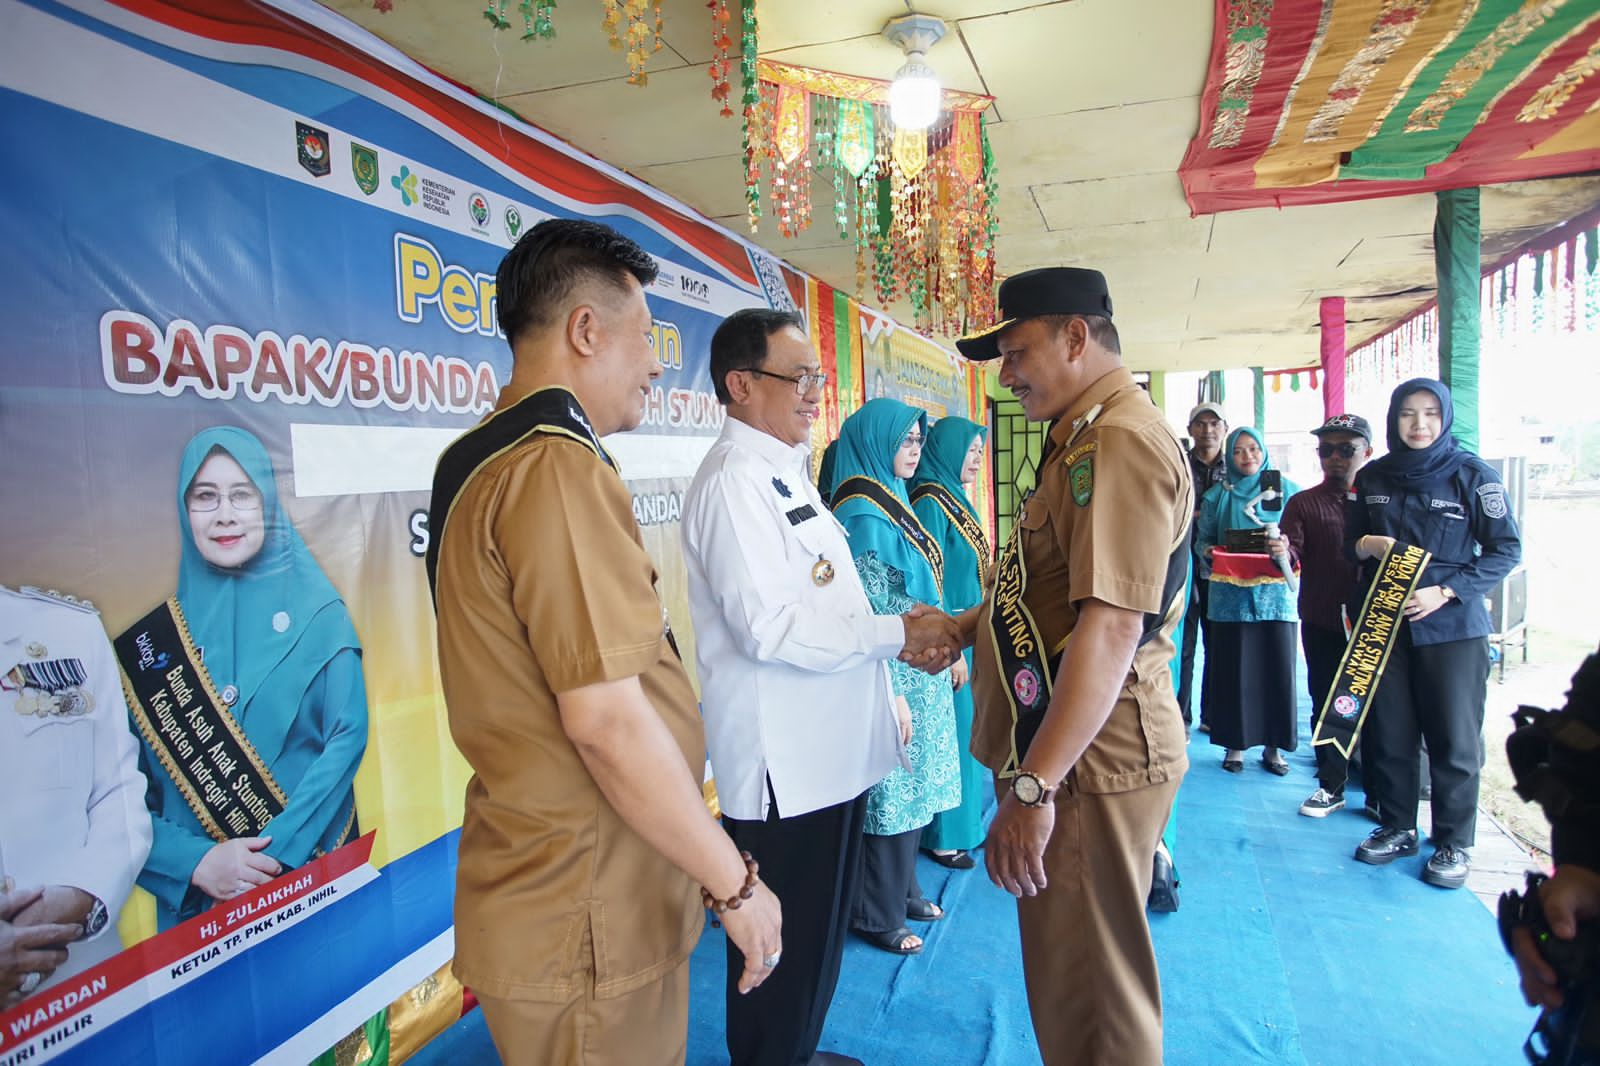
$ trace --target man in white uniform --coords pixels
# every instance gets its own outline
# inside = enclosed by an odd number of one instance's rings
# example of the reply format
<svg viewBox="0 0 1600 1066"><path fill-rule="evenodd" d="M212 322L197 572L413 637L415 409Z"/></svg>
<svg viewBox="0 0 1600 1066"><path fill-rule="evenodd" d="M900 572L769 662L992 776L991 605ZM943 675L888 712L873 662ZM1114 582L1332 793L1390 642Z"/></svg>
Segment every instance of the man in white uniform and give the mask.
<svg viewBox="0 0 1600 1066"><path fill-rule="evenodd" d="M145 804L146 778L140 773L116 658L92 605L27 587L20 593L0 586L0 873L11 885L0 884L0 1005L6 1005L63 981L117 953L121 947L114 925L152 844L151 818ZM66 958L53 968L47 964L65 950Z"/></svg>
<svg viewBox="0 0 1600 1066"><path fill-rule="evenodd" d="M746 995L727 985L727 1042L733 1066L799 1066L857 1061L816 1049L835 986L860 864L865 792L901 760L911 724L897 712L885 664L896 656L934 670L949 665L960 642L952 620L926 607L900 617L873 615L854 565L845 535L811 484L808 443L826 380L797 315L763 309L737 311L720 326L711 342L711 377L729 417L685 497L682 529L707 740L725 827L739 847L752 853L783 907L786 946L781 964L763 985ZM730 942L728 974L737 976L744 964Z"/></svg>

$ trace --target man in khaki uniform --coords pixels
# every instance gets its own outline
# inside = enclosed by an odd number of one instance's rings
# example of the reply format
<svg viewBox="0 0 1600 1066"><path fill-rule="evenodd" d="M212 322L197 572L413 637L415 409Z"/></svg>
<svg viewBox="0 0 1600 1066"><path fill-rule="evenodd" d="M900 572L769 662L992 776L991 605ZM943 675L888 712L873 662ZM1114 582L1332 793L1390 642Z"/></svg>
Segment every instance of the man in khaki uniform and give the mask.
<svg viewBox="0 0 1600 1066"><path fill-rule="evenodd" d="M675 649L626 489L599 437L637 427L659 365L649 343L652 321L642 287L655 279L656 263L634 243L596 222L552 219L529 230L502 262L497 276L500 324L513 350L513 371L492 415L445 450L435 474L428 568L435 592L440 662L453 739L475 771L467 789L457 877L455 974L477 994L501 1058L508 1064L682 1064L686 1051L688 956L702 928L701 890L733 906L722 917L747 962L741 988L755 987L780 962L779 906L708 812L699 789L706 745L694 695Z"/></svg>
<svg viewBox="0 0 1600 1066"><path fill-rule="evenodd" d="M1000 804L985 845L990 879L1016 896L1031 1014L1045 1064L1147 1066L1162 1061L1161 990L1145 912L1155 851L1187 763L1184 729L1171 681L1172 633L1182 615L1193 488L1184 452L1160 412L1123 366L1104 277L1092 269L1050 268L1012 276L999 287L1000 323L957 344L968 359L1001 359L999 381L1014 393L1030 420L1052 422L1036 490L1026 501L986 602L962 619L975 644L973 755L996 772Z"/></svg>

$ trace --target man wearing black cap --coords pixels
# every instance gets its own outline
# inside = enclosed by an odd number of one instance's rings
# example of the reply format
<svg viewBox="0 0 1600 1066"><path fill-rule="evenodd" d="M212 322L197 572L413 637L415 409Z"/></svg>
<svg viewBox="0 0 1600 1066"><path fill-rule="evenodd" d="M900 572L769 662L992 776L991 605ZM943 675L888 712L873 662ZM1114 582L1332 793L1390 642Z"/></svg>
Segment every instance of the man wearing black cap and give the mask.
<svg viewBox="0 0 1600 1066"><path fill-rule="evenodd" d="M1158 971L1145 913L1154 853L1187 764L1184 729L1171 682L1172 634L1183 612L1194 491L1183 450L1161 413L1122 365L1105 278L1093 269L1049 268L1011 276L998 290L1001 322L957 344L967 359L999 359L999 382L1012 391L1030 420L1052 423L1036 489L1025 501L985 603L962 617L965 635L975 641L973 754L996 773L1000 804L985 845L990 880L1019 898L1018 913L1030 1009L1045 1064L1159 1064L1163 1053Z"/></svg>
<svg viewBox="0 0 1600 1066"><path fill-rule="evenodd" d="M1345 501L1358 471L1372 456L1370 424L1360 416L1343 413L1334 415L1312 433L1319 438L1318 453L1324 475L1323 483L1291 496L1281 517L1281 529L1301 561L1302 572L1298 603L1313 718L1320 713L1338 669L1347 641L1341 609L1359 580L1359 570L1343 553ZM1331 745L1315 746L1319 787L1300 807L1299 814L1321 818L1345 806L1344 792L1348 774L1348 761Z"/></svg>

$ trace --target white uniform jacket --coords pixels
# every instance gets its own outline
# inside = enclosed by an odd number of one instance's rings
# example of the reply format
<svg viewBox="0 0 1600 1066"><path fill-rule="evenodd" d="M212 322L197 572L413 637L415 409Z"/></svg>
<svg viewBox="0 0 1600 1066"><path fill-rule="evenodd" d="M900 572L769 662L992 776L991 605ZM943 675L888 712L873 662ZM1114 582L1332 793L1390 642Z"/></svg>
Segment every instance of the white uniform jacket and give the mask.
<svg viewBox="0 0 1600 1066"><path fill-rule="evenodd" d="M699 469L684 501L682 533L709 755L723 813L740 820L766 820L768 776L782 817L792 817L854 799L904 760L887 666L904 645L904 625L898 617L873 615L852 560L846 534L819 497L807 471L808 447L790 445L730 417Z"/></svg>

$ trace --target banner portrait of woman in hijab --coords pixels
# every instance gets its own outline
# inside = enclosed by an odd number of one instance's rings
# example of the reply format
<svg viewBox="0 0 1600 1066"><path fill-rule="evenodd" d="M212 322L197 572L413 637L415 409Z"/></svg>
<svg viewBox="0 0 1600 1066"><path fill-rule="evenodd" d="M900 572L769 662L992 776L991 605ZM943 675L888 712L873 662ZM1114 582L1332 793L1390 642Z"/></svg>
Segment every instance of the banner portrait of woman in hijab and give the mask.
<svg viewBox="0 0 1600 1066"><path fill-rule="evenodd" d="M281 507L273 467L263 443L243 429L218 425L196 434L181 455L177 495L181 547L177 592L114 641L131 697L130 708L140 738L154 828L154 843L138 882L156 898L158 928L165 929L353 839L357 827L352 782L367 746L368 712L361 646L346 607Z"/></svg>

